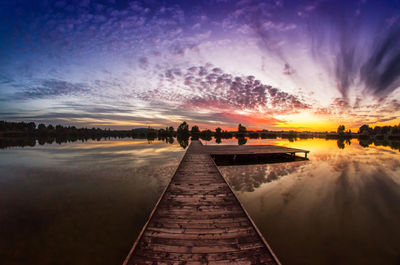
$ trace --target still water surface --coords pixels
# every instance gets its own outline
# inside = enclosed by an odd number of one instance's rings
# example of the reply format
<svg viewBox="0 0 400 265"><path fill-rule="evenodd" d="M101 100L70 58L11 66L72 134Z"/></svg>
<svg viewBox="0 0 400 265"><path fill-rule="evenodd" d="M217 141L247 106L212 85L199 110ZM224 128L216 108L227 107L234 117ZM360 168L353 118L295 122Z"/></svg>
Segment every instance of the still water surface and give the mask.
<svg viewBox="0 0 400 265"><path fill-rule="evenodd" d="M177 144L168 144L160 141L134 140L123 140L91 141L80 143L57 144L0 150L0 264L121 264L136 238L163 189L174 172L185 151ZM337 142L332 140L311 139L292 142L285 140L248 140L246 144L273 144L310 150L309 161L302 161L259 165L219 166L221 171L283 264L400 264L400 152L387 147L372 146L365 148L354 141L343 149L338 148ZM221 144L237 144L237 140L225 140ZM216 144L213 140L204 144Z"/></svg>

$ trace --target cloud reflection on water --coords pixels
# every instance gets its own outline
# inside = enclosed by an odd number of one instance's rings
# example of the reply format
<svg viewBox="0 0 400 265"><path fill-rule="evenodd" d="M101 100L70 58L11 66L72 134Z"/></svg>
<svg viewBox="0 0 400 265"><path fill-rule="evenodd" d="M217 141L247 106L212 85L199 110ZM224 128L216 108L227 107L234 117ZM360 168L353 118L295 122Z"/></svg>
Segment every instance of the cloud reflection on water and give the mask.
<svg viewBox="0 0 400 265"><path fill-rule="evenodd" d="M235 190L244 205L281 260L285 264L397 264L400 260L400 226L400 160L399 153L387 147L375 147L363 148L356 142L343 149L338 148L335 141L328 141L315 139L291 142L277 140L275 144L310 150L310 161L280 164L237 166L221 167L221 171Z"/></svg>
<svg viewBox="0 0 400 265"><path fill-rule="evenodd" d="M127 140L93 141L46 145L38 145L34 147L4 149L0 151L0 263L5 264L87 264L91 263L102 264L118 264L122 262L164 188L176 169L184 151L178 144L174 145L156 141L149 145L147 141Z"/></svg>

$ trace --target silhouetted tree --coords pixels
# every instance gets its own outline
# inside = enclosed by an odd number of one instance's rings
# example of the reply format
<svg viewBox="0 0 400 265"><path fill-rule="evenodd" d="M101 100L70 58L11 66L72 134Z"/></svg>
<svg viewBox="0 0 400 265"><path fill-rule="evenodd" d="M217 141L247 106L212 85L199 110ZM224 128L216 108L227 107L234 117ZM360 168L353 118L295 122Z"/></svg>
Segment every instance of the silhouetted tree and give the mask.
<svg viewBox="0 0 400 265"><path fill-rule="evenodd" d="M29 122L27 127L29 131L34 131L36 128L36 124L33 122Z"/></svg>
<svg viewBox="0 0 400 265"><path fill-rule="evenodd" d="M191 131L192 135L194 133L200 133L199 127L195 125L195 126L192 127Z"/></svg>
<svg viewBox="0 0 400 265"><path fill-rule="evenodd" d="M337 132L339 136L343 136L345 131L345 126L343 125L339 125L338 130L337 128Z"/></svg>
<svg viewBox="0 0 400 265"><path fill-rule="evenodd" d="M201 139L202 139L206 141L210 141L212 139L212 135L213 135L212 131L208 129L201 131L201 137L200 135Z"/></svg>
<svg viewBox="0 0 400 265"><path fill-rule="evenodd" d="M166 131L163 129L159 129L157 133L158 139L162 140L160 139L165 139L166 137Z"/></svg>
<svg viewBox="0 0 400 265"><path fill-rule="evenodd" d="M178 126L177 131L177 135L185 136L189 136L189 125L184 121L183 123Z"/></svg>
<svg viewBox="0 0 400 265"><path fill-rule="evenodd" d="M191 131L191 135L193 140L198 140L200 135L200 131L198 125L197 127L196 125L192 127Z"/></svg>
<svg viewBox="0 0 400 265"><path fill-rule="evenodd" d="M168 131L168 135L172 137L176 136L175 135L175 132L173 127L171 126L170 126L167 131Z"/></svg>
<svg viewBox="0 0 400 265"><path fill-rule="evenodd" d="M189 130L189 125L184 121L183 123L179 125L176 132L177 136L177 140L180 145L182 148L186 148L188 145L188 140L190 135Z"/></svg>
<svg viewBox="0 0 400 265"><path fill-rule="evenodd" d="M157 136L157 131L149 126L146 133L146 138L149 140L154 140Z"/></svg>
<svg viewBox="0 0 400 265"><path fill-rule="evenodd" d="M381 134L382 130L383 129L379 126L375 126L372 130L372 134L374 135L378 135Z"/></svg>
<svg viewBox="0 0 400 265"><path fill-rule="evenodd" d="M222 142L222 129L219 127L218 126L215 130L215 133L216 143L219 144Z"/></svg>
<svg viewBox="0 0 400 265"><path fill-rule="evenodd" d="M245 133L247 130L245 126L242 126L242 124L239 124L238 127L238 132L241 133Z"/></svg>
<svg viewBox="0 0 400 265"><path fill-rule="evenodd" d="M359 129L359 134L366 135L370 135L372 132L372 128L371 128L367 125L362 125Z"/></svg>
<svg viewBox="0 0 400 265"><path fill-rule="evenodd" d="M38 130L41 131L46 131L46 126L45 125L41 123L41 124L38 125Z"/></svg>
<svg viewBox="0 0 400 265"><path fill-rule="evenodd" d="M395 125L397 126L393 126L390 130L389 134L388 139L396 140L400 140L400 125Z"/></svg>

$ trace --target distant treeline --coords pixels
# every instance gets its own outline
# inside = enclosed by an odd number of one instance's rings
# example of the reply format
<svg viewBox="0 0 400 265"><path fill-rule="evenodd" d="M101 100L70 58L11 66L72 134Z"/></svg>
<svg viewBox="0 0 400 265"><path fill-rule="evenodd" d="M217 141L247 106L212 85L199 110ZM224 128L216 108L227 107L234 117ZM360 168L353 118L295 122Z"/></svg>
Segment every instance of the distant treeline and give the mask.
<svg viewBox="0 0 400 265"><path fill-rule="evenodd" d="M389 139L396 140L400 140L400 123L399 125L391 126L376 126L373 128L367 125L364 125L359 128L358 137L361 139L369 139L371 138L380 140Z"/></svg>
<svg viewBox="0 0 400 265"><path fill-rule="evenodd" d="M87 136L88 138L107 137L129 137L133 135L133 131L129 130L115 130L95 128L87 129L89 128L76 128L75 126L49 125L39 124L38 126L33 122L25 123L27 122L14 122L0 121L0 136L9 137L23 137L27 136L38 137L57 136L76 137L78 138Z"/></svg>
<svg viewBox="0 0 400 265"><path fill-rule="evenodd" d="M33 146L37 143L41 145L45 144L58 143L93 140L100 140L106 138L124 138L128 137L135 138L147 138L148 132L148 128L142 128L130 130L115 130L95 128L76 128L75 126L49 125L39 124L38 126L33 122L25 123L27 122L14 122L0 121L0 148L3 148L11 146L18 146L22 147L27 146Z"/></svg>
<svg viewBox="0 0 400 265"><path fill-rule="evenodd" d="M224 139L238 138L238 145L247 143L247 138L256 139L260 138L267 139L283 138L292 141L299 139L315 138L338 139L338 146L342 146L343 141L354 138L358 138L366 144L374 142L395 141L400 140L400 125L396 126L377 126L373 128L366 125L361 126L358 133L354 133L349 130L346 130L344 125L340 125L336 132L298 132L293 130L289 131L269 131L265 130L255 131L248 131L246 127L241 124L238 125L237 131L227 131L217 127L214 131L207 129L201 130L195 125L191 127L185 122L179 125L176 129L172 126L160 129L149 128L138 128L130 130L115 130L95 128L76 128L75 126L49 125L41 124L37 125L33 122L16 122L0 121L0 147L17 146L32 146L36 144L36 140L39 144L52 143L58 143L93 140L100 140L103 138L144 138L150 141L155 139L164 140L169 143L173 143L175 138L184 149L188 144L189 138L210 141L213 136L218 144Z"/></svg>

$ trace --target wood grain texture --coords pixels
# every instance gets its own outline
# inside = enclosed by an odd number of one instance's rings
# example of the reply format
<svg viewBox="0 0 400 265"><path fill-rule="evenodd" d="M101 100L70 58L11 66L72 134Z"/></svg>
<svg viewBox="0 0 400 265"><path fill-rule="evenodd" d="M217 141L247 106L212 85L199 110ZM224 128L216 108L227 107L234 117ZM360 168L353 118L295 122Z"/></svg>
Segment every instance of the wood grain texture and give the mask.
<svg viewBox="0 0 400 265"><path fill-rule="evenodd" d="M212 154L256 154L309 152L304 150L273 146L204 146L198 141L192 141L175 173L126 259L123 265L140 264L280 264L278 260L244 209L219 171L211 157Z"/></svg>

